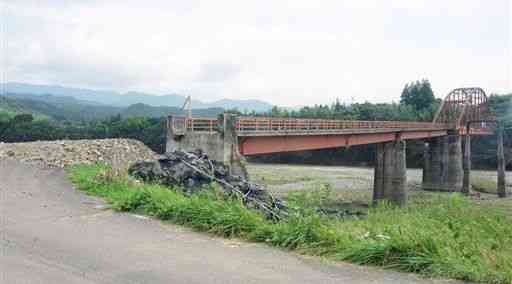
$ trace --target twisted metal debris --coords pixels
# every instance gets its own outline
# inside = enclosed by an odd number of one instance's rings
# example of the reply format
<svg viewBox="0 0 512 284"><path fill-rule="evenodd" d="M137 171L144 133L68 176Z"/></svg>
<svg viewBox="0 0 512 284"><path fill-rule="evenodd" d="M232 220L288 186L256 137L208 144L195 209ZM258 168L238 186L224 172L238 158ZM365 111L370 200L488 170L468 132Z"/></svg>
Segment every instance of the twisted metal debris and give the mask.
<svg viewBox="0 0 512 284"><path fill-rule="evenodd" d="M157 182L180 190L187 194L192 194L202 189L204 185L216 182L227 195L239 198L247 207L256 209L262 212L270 219L280 220L282 216L286 214L286 207L280 199L275 198L261 186L250 182L239 176L231 175L227 166L217 161L209 159L207 155L200 151L194 153L179 151L166 153L163 157L155 161L137 162L128 169L130 175L147 182Z"/></svg>

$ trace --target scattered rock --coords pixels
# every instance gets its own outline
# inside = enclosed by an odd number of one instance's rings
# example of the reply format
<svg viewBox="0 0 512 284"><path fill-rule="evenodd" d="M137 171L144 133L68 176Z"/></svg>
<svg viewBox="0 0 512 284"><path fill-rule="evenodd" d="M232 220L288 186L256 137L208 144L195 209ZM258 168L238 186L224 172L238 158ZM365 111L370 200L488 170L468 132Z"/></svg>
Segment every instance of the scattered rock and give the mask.
<svg viewBox="0 0 512 284"><path fill-rule="evenodd" d="M152 151L140 141L129 139L105 139L103 140L72 140L50 141L43 141L20 143L0 143L0 160L5 159L13 159L45 167L60 168L72 165L81 164L91 164L99 162L103 162L117 168L126 168L130 165L139 161L158 159L158 155Z"/></svg>

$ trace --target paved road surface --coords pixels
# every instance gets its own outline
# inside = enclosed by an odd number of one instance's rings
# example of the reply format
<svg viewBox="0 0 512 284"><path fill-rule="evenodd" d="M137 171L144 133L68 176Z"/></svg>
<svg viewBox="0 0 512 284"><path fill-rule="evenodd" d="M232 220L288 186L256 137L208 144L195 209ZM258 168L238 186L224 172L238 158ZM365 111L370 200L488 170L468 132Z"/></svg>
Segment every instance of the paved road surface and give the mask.
<svg viewBox="0 0 512 284"><path fill-rule="evenodd" d="M101 208L102 202L72 189L62 170L45 170L13 162L0 161L0 244L1 248L0 263L0 283L203 283L431 283L409 275L346 264L329 264L316 259L306 258L261 245L217 238L193 232L178 226L163 224L157 221L128 214L120 214Z"/></svg>

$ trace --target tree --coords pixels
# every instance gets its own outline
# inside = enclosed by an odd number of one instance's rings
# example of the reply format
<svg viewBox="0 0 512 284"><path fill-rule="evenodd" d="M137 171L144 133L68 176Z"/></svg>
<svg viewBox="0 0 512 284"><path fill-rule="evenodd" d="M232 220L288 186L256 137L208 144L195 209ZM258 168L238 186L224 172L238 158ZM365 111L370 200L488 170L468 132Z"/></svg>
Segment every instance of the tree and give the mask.
<svg viewBox="0 0 512 284"><path fill-rule="evenodd" d="M497 120L500 126L508 128L512 127L512 94L504 95L498 95L492 94L489 98L489 104L492 111L496 114Z"/></svg>
<svg viewBox="0 0 512 284"><path fill-rule="evenodd" d="M343 108L343 106L340 102L339 98L336 98L335 104L334 104L332 108L333 108L334 112L341 112Z"/></svg>
<svg viewBox="0 0 512 284"><path fill-rule="evenodd" d="M32 114L19 114L13 117L15 118L12 119L12 123L29 123L33 121L34 120L34 116L33 118Z"/></svg>
<svg viewBox="0 0 512 284"><path fill-rule="evenodd" d="M10 126L11 119L15 115L4 111L0 111L0 141L4 140L3 139L3 135L4 131Z"/></svg>
<svg viewBox="0 0 512 284"><path fill-rule="evenodd" d="M406 85L403 90L401 96L401 104L413 106L415 110L420 112L429 109L432 105L436 103L436 100L429 81L424 78L421 82L417 81Z"/></svg>

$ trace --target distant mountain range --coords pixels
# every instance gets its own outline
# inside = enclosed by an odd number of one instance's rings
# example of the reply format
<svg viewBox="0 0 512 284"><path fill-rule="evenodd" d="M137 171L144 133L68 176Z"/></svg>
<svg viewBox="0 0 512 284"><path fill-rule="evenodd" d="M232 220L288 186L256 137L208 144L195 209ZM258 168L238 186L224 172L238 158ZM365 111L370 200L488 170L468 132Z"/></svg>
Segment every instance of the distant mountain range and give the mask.
<svg viewBox="0 0 512 284"><path fill-rule="evenodd" d="M177 94L161 95L163 96L134 92L120 93L112 91L102 91L86 89L46 85L39 85L11 82L0 85L4 93L17 94L28 94L38 96L47 95L51 95L53 100L58 100L58 97L65 97L77 99L81 104L94 105L102 105L118 107L127 107L134 104L142 104L155 107L181 107L185 101L187 97ZM241 111L250 111L263 112L271 109L272 105L266 102L258 100L243 100L223 99L212 102L204 102L197 100L192 100L192 109L199 109L216 108L231 109L236 108Z"/></svg>
<svg viewBox="0 0 512 284"><path fill-rule="evenodd" d="M177 107L169 107L165 106L157 107L139 103L124 107L99 104L94 102L79 100L73 97L45 95L21 94L17 93L6 93L0 96L0 112L4 111L16 113L29 113L41 117L45 117L57 120L80 121L89 121L97 119L104 119L118 114L124 117L132 117L136 116L143 117L164 117L170 115L185 115L184 111ZM194 116L205 117L214 117L223 112L223 108L207 108L203 109L194 109L192 112Z"/></svg>

